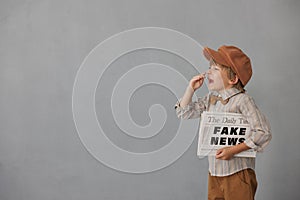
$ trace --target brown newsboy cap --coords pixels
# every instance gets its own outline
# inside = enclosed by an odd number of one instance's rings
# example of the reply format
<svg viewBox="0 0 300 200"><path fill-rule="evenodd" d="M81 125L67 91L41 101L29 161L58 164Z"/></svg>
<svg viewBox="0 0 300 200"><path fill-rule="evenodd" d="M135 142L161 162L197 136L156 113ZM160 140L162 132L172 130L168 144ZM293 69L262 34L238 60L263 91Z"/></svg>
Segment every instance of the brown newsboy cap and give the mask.
<svg viewBox="0 0 300 200"><path fill-rule="evenodd" d="M241 81L244 86L247 84L250 79L252 75L252 70L251 63L249 58L243 51L238 48L234 46L228 46L222 45L224 46L219 47L218 51L216 51L207 47L204 47L203 52L204 55L209 61L211 57L216 63L227 66L231 68L236 73L238 77Z"/></svg>

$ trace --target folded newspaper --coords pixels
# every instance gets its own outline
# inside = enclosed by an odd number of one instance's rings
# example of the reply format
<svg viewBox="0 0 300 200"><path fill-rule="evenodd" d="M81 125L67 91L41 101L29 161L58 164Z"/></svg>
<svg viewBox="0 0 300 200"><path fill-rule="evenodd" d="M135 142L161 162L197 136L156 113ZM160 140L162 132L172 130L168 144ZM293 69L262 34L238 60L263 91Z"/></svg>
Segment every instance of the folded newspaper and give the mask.
<svg viewBox="0 0 300 200"><path fill-rule="evenodd" d="M215 155L217 150L224 147L236 145L245 141L249 137L250 133L250 126L246 118L241 114L237 113L207 112L206 111L202 113L201 118L199 131L199 135L197 155L200 157L212 155ZM256 157L256 152L252 149L239 153L234 156L241 157Z"/></svg>

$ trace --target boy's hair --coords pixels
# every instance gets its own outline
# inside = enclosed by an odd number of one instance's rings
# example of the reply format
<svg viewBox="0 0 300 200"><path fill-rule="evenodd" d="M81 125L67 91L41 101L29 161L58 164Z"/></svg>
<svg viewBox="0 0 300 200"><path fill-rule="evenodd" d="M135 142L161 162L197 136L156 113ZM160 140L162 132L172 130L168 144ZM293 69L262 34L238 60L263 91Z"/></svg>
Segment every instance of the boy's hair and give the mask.
<svg viewBox="0 0 300 200"><path fill-rule="evenodd" d="M231 69L233 68L224 65L220 65L225 71L226 69L227 75L227 77L231 80L235 78L235 76L237 76L235 72ZM236 88L239 90L244 92L245 91L244 86L241 81L239 78L237 83L232 86Z"/></svg>

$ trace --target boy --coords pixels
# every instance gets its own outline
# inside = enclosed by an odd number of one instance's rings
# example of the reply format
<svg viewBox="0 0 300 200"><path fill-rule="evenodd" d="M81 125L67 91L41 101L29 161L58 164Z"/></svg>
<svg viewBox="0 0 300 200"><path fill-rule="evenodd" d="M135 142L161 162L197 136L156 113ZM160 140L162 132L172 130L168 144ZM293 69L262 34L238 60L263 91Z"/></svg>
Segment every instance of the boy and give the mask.
<svg viewBox="0 0 300 200"><path fill-rule="evenodd" d="M210 61L210 67L207 72L196 76L191 79L183 97L175 104L176 113L179 118L187 119L200 117L202 111L219 112L227 112L240 113L245 116L250 125L251 130L250 135L244 142L233 146L222 148L217 151L215 156L208 156L209 163L208 192L208 200L222 199L229 200L253 200L254 198L257 186L256 177L254 170L255 166L255 158L241 157L234 157L234 155L251 148L259 152L268 144L271 139L270 127L266 119L256 106L253 99L245 92L244 87L248 82L252 75L252 69L250 60L247 55L238 48L234 46L222 46L216 51L205 46L203 51L204 56ZM208 87L210 93L194 102L191 101L194 91L201 87L206 77L208 80Z"/></svg>

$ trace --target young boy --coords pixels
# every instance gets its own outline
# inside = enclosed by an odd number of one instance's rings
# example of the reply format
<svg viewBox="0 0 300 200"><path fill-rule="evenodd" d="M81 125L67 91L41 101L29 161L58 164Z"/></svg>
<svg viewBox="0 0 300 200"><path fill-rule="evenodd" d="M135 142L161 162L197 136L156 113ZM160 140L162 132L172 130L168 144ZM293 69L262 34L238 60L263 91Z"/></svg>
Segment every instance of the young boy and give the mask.
<svg viewBox="0 0 300 200"><path fill-rule="evenodd" d="M177 116L184 119L196 118L200 116L203 111L218 112L224 112L241 113L246 118L250 125L251 130L250 135L244 142L233 146L222 148L217 151L215 156L208 156L209 164L208 191L208 200L222 199L229 200L253 200L254 198L257 186L256 177L254 170L255 166L255 158L245 157L235 157L234 155L251 148L259 152L270 142L271 136L269 124L264 116L259 110L255 104L254 100L245 92L244 87L248 82L252 75L252 69L250 60L247 55L238 48L234 46L222 46L216 51L206 47L203 51L204 56L210 61L210 66L207 72L197 75L191 79L183 97L175 105ZM192 96L195 91L202 86L205 78L208 78L208 87L210 93L194 102L192 102Z"/></svg>

